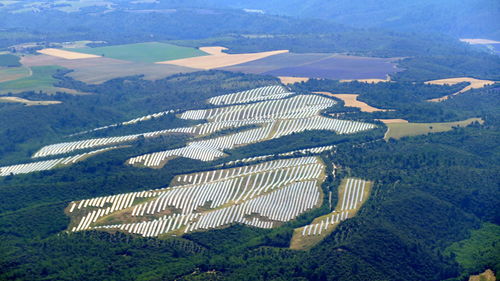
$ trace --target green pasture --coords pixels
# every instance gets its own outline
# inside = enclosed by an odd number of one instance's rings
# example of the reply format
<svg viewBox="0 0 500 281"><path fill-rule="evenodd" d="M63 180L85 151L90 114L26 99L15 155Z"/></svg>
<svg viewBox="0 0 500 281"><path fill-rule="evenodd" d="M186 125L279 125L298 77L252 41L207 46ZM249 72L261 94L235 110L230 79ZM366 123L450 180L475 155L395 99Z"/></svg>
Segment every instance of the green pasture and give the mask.
<svg viewBox="0 0 500 281"><path fill-rule="evenodd" d="M117 59L130 61L151 63L169 60L179 59L199 56L208 55L205 53L195 48L178 46L171 44L155 42L149 42L145 43L141 43L109 46L92 48L77 48L65 49L71 51L97 55Z"/></svg>
<svg viewBox="0 0 500 281"><path fill-rule="evenodd" d="M458 126L463 127L467 126L476 121L481 123L484 121L479 118L471 118L461 121L452 122L434 123L398 123L386 124L388 128L384 138L387 140L391 138L398 139L403 137L410 136L424 135L430 133L435 133L449 131Z"/></svg>

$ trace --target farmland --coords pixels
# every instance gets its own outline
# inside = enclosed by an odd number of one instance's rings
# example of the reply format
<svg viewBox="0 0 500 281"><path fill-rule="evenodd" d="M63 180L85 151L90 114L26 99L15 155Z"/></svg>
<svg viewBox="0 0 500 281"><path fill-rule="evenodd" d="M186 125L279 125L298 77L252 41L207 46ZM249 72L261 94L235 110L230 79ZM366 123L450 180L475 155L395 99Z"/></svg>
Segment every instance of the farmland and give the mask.
<svg viewBox="0 0 500 281"><path fill-rule="evenodd" d="M264 52L254 53L232 54L228 54L221 51L224 49L224 47L203 47L199 49L204 49L211 53L210 55L198 57L191 57L183 59L168 60L156 62L162 64L171 64L185 67L201 69L207 70L212 69L225 67L244 63L257 60L276 55L289 52L287 50L280 50Z"/></svg>
<svg viewBox="0 0 500 281"><path fill-rule="evenodd" d="M137 75L144 75L144 79L154 80L164 78L171 75L179 73L186 73L196 71L195 69L172 65L165 65L137 62L124 61L105 57L92 58L75 60L69 60L46 55L40 55L34 56L30 55L22 58L23 65L30 66L36 66L57 65L74 71L66 75L86 83L99 84L114 78Z"/></svg>
<svg viewBox="0 0 500 281"><path fill-rule="evenodd" d="M43 54L60 58L73 60L71 59L79 59L96 58L100 56L95 55L76 52L72 51L58 49L50 48L46 48L48 49L43 49L36 52Z"/></svg>
<svg viewBox="0 0 500 281"><path fill-rule="evenodd" d="M183 47L165 43L153 42L148 42L144 43L140 43L90 48L75 48L67 49L68 51L77 52L121 60L146 63L152 63L162 61L180 59L207 55L207 53L194 48Z"/></svg>
<svg viewBox="0 0 500 281"><path fill-rule="evenodd" d="M275 76L318 78L323 78L339 80L344 79L365 79L370 83L374 78L377 81L386 80L388 75L400 71L395 64L396 59L389 59L351 56L329 53L285 53L250 62L227 67L219 68L223 70L234 71L249 73L269 74Z"/></svg>
<svg viewBox="0 0 500 281"><path fill-rule="evenodd" d="M350 218L353 218L369 197L373 184L372 182L354 178L344 178L338 189L338 197L339 199L333 212L314 219L312 223L302 227L295 229L291 242L290 248L304 250L309 249L320 242L332 232L341 222Z"/></svg>
<svg viewBox="0 0 500 281"><path fill-rule="evenodd" d="M262 73L279 76L309 77L312 78L323 78L339 80L344 79L375 79L385 79L387 75L400 71L393 63L391 59L368 58L351 56L336 55L325 59L297 66L280 68Z"/></svg>
<svg viewBox="0 0 500 281"><path fill-rule="evenodd" d="M385 109L381 109L373 107L357 99L359 95L355 94L333 94L329 92L314 92L320 94L334 97L342 100L347 107L355 107L360 109L360 111L364 112L368 112L370 113L380 111L388 111Z"/></svg>
<svg viewBox="0 0 500 281"><path fill-rule="evenodd" d="M31 74L31 69L30 69L26 67L0 67L0 83L19 79L30 76Z"/></svg>
<svg viewBox="0 0 500 281"><path fill-rule="evenodd" d="M0 67L17 67L22 65L19 62L19 57L11 54L4 54L0 53Z"/></svg>
<svg viewBox="0 0 500 281"><path fill-rule="evenodd" d="M467 82L470 84L461 90L451 95L441 97L428 100L428 101L433 102L439 102L443 101L447 99L451 96L454 96L473 89L477 89L482 88L488 85L491 85L495 83L494 81L486 80L482 80L473 78L465 77L458 78L453 78L434 80L425 82L426 84L439 85L452 85L457 84L463 82Z"/></svg>
<svg viewBox="0 0 500 281"><path fill-rule="evenodd" d="M422 135L430 133L434 133L450 131L455 127L464 127L469 125L474 122L484 123L484 121L479 118L471 118L466 120L454 122L430 123L419 123L401 122L397 122L387 123L388 130L387 131L384 138L388 140L392 138L399 139L403 137L412 136Z"/></svg>
<svg viewBox="0 0 500 281"><path fill-rule="evenodd" d="M286 84L292 84L302 82L306 82L310 79L306 77L298 77L282 76L277 77L280 79L281 83Z"/></svg>
<svg viewBox="0 0 500 281"><path fill-rule="evenodd" d="M27 91L45 91L49 93L54 93L57 91L64 91L72 93L76 92L65 89L60 89L53 86L53 85L57 80L51 76L58 70L62 68L55 66L37 66L35 67L31 67L32 75L13 80L8 81L0 83L0 94L10 93L17 93Z"/></svg>
<svg viewBox="0 0 500 281"><path fill-rule="evenodd" d="M167 234L179 234L223 227L237 223L263 228L272 228L292 219L304 212L313 208L319 204L322 196L319 186L324 179L324 165L317 157L306 157L277 160L254 165L175 176L168 188L108 196L73 202L66 209L72 220L68 229L72 231L78 231L90 229L111 230L119 230L148 237L160 236Z"/></svg>

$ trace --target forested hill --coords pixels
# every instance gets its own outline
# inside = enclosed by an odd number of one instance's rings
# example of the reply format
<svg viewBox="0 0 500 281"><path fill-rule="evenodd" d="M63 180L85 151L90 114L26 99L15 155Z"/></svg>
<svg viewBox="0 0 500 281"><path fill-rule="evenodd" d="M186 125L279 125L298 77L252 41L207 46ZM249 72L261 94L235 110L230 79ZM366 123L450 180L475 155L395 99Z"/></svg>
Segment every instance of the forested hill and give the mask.
<svg viewBox="0 0 500 281"><path fill-rule="evenodd" d="M500 23L498 19L500 8L500 2L495 0L443 0L439 1L431 0L408 1L390 0L364 0L360 6L360 1L341 0L327 1L318 0L302 1L297 0L243 1L199 1L195 3L189 1L190 5L237 8L258 9L269 14L286 15L301 18L320 18L333 20L347 25L366 28L381 28L409 32L420 32L424 30L430 32L443 33L451 36L464 38L473 37L500 39ZM165 5L187 5L174 0L164 2Z"/></svg>

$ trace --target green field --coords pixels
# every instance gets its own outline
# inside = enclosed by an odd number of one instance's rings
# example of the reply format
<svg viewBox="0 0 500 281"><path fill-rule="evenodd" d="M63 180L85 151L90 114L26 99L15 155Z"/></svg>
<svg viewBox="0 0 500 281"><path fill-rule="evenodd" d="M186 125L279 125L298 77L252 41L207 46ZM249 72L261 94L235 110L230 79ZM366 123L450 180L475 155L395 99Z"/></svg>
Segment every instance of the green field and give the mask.
<svg viewBox="0 0 500 281"><path fill-rule="evenodd" d="M398 139L408 136L413 136L422 135L430 133L435 133L449 131L458 126L464 127L476 121L481 123L484 121L479 118L471 118L461 121L454 122L432 123L397 123L387 124L388 130L383 138L387 140L391 138Z"/></svg>
<svg viewBox="0 0 500 281"><path fill-rule="evenodd" d="M53 93L56 89L53 85L57 80L51 76L58 70L62 68L58 66L37 66L31 68L32 72L32 76L25 77L18 79L4 82L0 83L0 94L4 94L9 92L16 93L26 91L45 91L49 93Z"/></svg>
<svg viewBox="0 0 500 281"><path fill-rule="evenodd" d="M16 67L21 66L20 62L20 58L17 56L9 54L0 54L0 67Z"/></svg>
<svg viewBox="0 0 500 281"><path fill-rule="evenodd" d="M111 46L91 48L77 48L65 49L71 51L97 55L117 59L130 61L151 63L155 62L178 59L200 56L207 55L206 53L194 48L186 47L182 47L166 43L152 42L145 43L141 43Z"/></svg>
<svg viewBox="0 0 500 281"><path fill-rule="evenodd" d="M29 68L25 67L0 67L0 83L18 79L26 77L31 75L31 72Z"/></svg>

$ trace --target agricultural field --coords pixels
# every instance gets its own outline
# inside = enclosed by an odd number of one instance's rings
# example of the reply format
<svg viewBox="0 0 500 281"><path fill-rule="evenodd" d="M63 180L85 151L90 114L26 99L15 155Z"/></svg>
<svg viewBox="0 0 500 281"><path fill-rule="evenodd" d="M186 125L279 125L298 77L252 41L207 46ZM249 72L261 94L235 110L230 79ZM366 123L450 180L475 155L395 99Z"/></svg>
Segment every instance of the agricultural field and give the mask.
<svg viewBox="0 0 500 281"><path fill-rule="evenodd" d="M208 54L195 48L177 46L172 44L156 42L148 42L144 43L140 43L90 48L76 48L66 49L69 51L106 57L115 59L135 62L150 63L188 58L201 56L205 56Z"/></svg>
<svg viewBox="0 0 500 281"><path fill-rule="evenodd" d="M388 59L361 57L338 55L331 56L332 57L306 64L291 67L287 67L265 72L262 74L268 74L278 76L311 77L309 78L324 78L337 80L346 79L386 79L387 75L401 71L393 63L394 59Z"/></svg>
<svg viewBox="0 0 500 281"><path fill-rule="evenodd" d="M463 93L472 89L478 89L495 83L494 81L486 80L482 80L473 78L465 77L461 77L457 78L453 78L434 80L425 82L426 84L439 85L452 85L464 82L468 82L470 84L461 90L451 95L441 97L428 100L430 102L440 102L446 100L450 97Z"/></svg>
<svg viewBox="0 0 500 281"><path fill-rule="evenodd" d="M399 139L403 137L410 136L424 135L430 133L434 133L450 131L455 127L464 127L469 125L475 122L483 123L484 121L480 118L471 118L466 120L454 122L432 123L412 123L405 120L401 122L386 122L388 129L384 137L385 140L388 140L392 138Z"/></svg>
<svg viewBox="0 0 500 281"><path fill-rule="evenodd" d="M0 67L0 83L19 79L26 77L31 76L32 73L30 68L26 67Z"/></svg>
<svg viewBox="0 0 500 281"><path fill-rule="evenodd" d="M20 61L19 63L20 58L17 56L10 54L1 54L0 52L0 67L17 67L21 66Z"/></svg>
<svg viewBox="0 0 500 281"><path fill-rule="evenodd" d="M361 79L369 82L386 80L388 75L400 71L395 64L396 59L391 59L351 56L329 53L307 53L303 54L291 53L285 53L242 64L220 68L222 70L259 74L267 74L275 76L313 78L324 78L337 80L350 79Z"/></svg>
<svg viewBox="0 0 500 281"><path fill-rule="evenodd" d="M332 54L316 53L309 53L305 54L291 53L290 52L272 56L258 60L227 67L219 68L221 70L240 72L258 74L270 71L277 69L288 67L294 67L299 65L308 64L312 62L319 61L328 58L332 56Z"/></svg>
<svg viewBox="0 0 500 281"><path fill-rule="evenodd" d="M101 56L91 54L87 54L79 52L64 50L52 48L46 48L48 49L44 49L37 51L39 53L60 58L72 60L75 59L81 59L96 58Z"/></svg>
<svg viewBox="0 0 500 281"><path fill-rule="evenodd" d="M54 156L84 149L88 149L135 141L140 137L151 138L174 133L183 133L191 135L192 140L185 147L146 154L128 159L127 164L153 168L161 168L170 160L177 157L182 157L206 161L211 161L226 156L225 151L241 146L311 130L329 130L339 134L351 134L368 130L374 129L375 125L362 122L329 118L320 115L321 111L336 104L334 100L316 95L295 95L282 86L267 86L240 92L213 97L207 101L209 104L225 106L210 109L186 111L178 114L178 118L190 120L205 120L209 122L187 127L183 127L122 136L89 139L70 142L58 143L42 147L32 156L36 158ZM223 130L252 126L253 128L221 136L209 137L213 134ZM144 118L152 118L147 116L128 121L134 123ZM93 130L102 130L97 128Z"/></svg>
<svg viewBox="0 0 500 281"><path fill-rule="evenodd" d="M350 218L354 217L359 210L369 197L373 183L365 180L354 178L345 178L342 181L338 189L338 201L334 211L326 215L315 218L311 224L295 229L293 235L290 245L290 248L298 250L304 250L309 249L320 242L330 234L341 222Z"/></svg>
<svg viewBox="0 0 500 281"><path fill-rule="evenodd" d="M232 54L222 52L227 48L221 47L201 47L200 50L206 50L210 54L206 56L196 57L191 57L183 59L179 59L160 61L156 63L161 64L171 64L186 67L206 70L226 67L229 66L236 65L248 62L262 59L268 57L280 54L287 53L289 50L280 50L254 53Z"/></svg>
<svg viewBox="0 0 500 281"><path fill-rule="evenodd" d="M126 61L103 57L73 60L69 60L41 54L36 56L32 55L25 56L21 59L24 66L36 66L57 65L74 71L66 75L77 80L92 84L99 84L114 78L137 75L144 75L144 79L152 80L161 79L174 74L181 73L187 73L196 71L196 69L172 65L165 65Z"/></svg>
<svg viewBox="0 0 500 281"><path fill-rule="evenodd" d="M101 83L114 78L132 75L145 75L145 79L156 80L173 74L212 69L258 74L268 74L282 78L284 84L306 81L310 78L353 79L369 82L387 81L388 75L399 71L395 63L396 59L389 59L348 56L330 53L307 53L303 54L291 53L286 50L281 50L253 53L230 54L225 52L226 48L222 47L202 47L198 49L189 47L183 47L165 43L150 42L92 48L88 47L80 48L46 49L39 51L39 56L27 55L21 59L24 66L35 66L58 65L75 71L68 74L72 78L88 83Z"/></svg>
<svg viewBox="0 0 500 281"><path fill-rule="evenodd" d="M298 77L282 76L278 76L279 80L280 78L281 83L286 85L303 82L306 82L310 79L306 77Z"/></svg>
<svg viewBox="0 0 500 281"><path fill-rule="evenodd" d="M253 165L188 174L176 176L167 188L101 197L71 202L65 212L72 218L68 230L75 231L95 229L99 230L122 231L148 237L175 235L224 227L234 224L243 224L261 228L271 228L276 227L321 204L322 197L320 186L325 177L325 165L318 157L303 157L271 161Z"/></svg>
<svg viewBox="0 0 500 281"><path fill-rule="evenodd" d="M76 91L67 89L58 88L53 86L53 85L57 80L51 76L62 67L55 66L37 66L31 67L32 75L24 77L19 79L2 82L0 84L0 94L13 93L18 93L26 91L43 91L49 93L61 92L65 92L69 93L76 94Z"/></svg>
<svg viewBox="0 0 500 281"><path fill-rule="evenodd" d="M315 93L334 97L339 99L343 101L345 106L348 107L353 107L358 108L363 112L367 112L369 113L382 111L390 111L386 109L381 109L373 107L357 99L359 95L357 94L333 94L329 92L313 92Z"/></svg>

